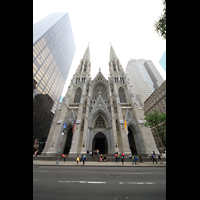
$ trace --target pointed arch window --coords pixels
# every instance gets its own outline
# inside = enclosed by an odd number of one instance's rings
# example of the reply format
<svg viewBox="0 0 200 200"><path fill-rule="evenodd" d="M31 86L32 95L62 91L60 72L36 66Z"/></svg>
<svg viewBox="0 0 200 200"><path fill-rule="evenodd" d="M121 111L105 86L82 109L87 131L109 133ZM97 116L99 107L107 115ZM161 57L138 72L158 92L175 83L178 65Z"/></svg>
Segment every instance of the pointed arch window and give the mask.
<svg viewBox="0 0 200 200"><path fill-rule="evenodd" d="M74 103L80 103L81 95L81 89L79 87L76 91L74 101Z"/></svg>
<svg viewBox="0 0 200 200"><path fill-rule="evenodd" d="M86 61L84 68L85 73L87 69L87 63Z"/></svg>
<svg viewBox="0 0 200 200"><path fill-rule="evenodd" d="M117 62L118 71L120 71L120 69L118 61Z"/></svg>
<svg viewBox="0 0 200 200"><path fill-rule="evenodd" d="M127 103L124 89L121 87L119 89L119 95L120 103Z"/></svg>
<svg viewBox="0 0 200 200"><path fill-rule="evenodd" d="M113 63L113 70L116 71L116 66L114 62Z"/></svg>
<svg viewBox="0 0 200 200"><path fill-rule="evenodd" d="M82 72L83 62L81 64L80 72Z"/></svg>
<svg viewBox="0 0 200 200"><path fill-rule="evenodd" d="M97 119L94 127L97 128L105 128L105 123L102 117L100 116L99 115L98 119Z"/></svg>

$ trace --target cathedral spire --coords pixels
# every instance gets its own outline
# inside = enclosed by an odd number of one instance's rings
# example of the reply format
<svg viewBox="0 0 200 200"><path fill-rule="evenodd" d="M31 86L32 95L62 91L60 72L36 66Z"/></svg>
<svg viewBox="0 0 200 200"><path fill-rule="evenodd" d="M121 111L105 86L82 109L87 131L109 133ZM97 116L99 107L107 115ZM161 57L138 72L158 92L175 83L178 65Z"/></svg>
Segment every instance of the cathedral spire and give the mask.
<svg viewBox="0 0 200 200"><path fill-rule="evenodd" d="M90 61L90 53L89 48L89 44L88 42L88 46L85 52L83 59L86 60Z"/></svg>
<svg viewBox="0 0 200 200"><path fill-rule="evenodd" d="M117 57L111 43L110 41L110 61L116 60L117 58Z"/></svg>

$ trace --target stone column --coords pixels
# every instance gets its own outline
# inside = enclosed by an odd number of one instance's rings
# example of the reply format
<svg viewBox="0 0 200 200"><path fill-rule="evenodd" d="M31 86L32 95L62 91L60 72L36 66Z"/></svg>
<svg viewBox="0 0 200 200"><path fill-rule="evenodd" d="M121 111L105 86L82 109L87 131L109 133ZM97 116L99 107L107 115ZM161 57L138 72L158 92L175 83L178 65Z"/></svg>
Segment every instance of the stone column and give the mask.
<svg viewBox="0 0 200 200"><path fill-rule="evenodd" d="M80 124L78 123L76 123L76 125L73 135L71 147L69 154L70 157L76 157L77 155L78 146L80 131ZM83 102L84 98L82 93L81 98L81 100L79 105L77 117L78 118L76 119L81 121L81 118L83 110Z"/></svg>
<svg viewBox="0 0 200 200"><path fill-rule="evenodd" d="M113 99L111 95L111 92L110 93L110 99L111 109L112 123L113 136L114 146L114 152L115 152L119 151L118 147L117 132L116 127L116 123L115 119L114 110ZM109 91L111 91L110 85L109 83Z"/></svg>
<svg viewBox="0 0 200 200"><path fill-rule="evenodd" d="M120 103L119 98L118 90L117 89L116 84L114 84L115 91L117 102L117 107L119 120L120 126L120 130L122 138L123 152L126 156L127 158L129 154L131 154L130 148L129 145L128 136L124 128L124 123L121 122L125 122L123 120L123 116ZM122 153L121 151L120 153Z"/></svg>
<svg viewBox="0 0 200 200"><path fill-rule="evenodd" d="M89 145L87 141L88 141L87 134L88 128L88 124L89 108L90 102L90 98L88 95L86 109L86 113L84 121L84 128L82 142L82 147L80 153L80 154L84 153L82 154L86 153L85 154L87 153L87 149L90 150L89 147Z"/></svg>

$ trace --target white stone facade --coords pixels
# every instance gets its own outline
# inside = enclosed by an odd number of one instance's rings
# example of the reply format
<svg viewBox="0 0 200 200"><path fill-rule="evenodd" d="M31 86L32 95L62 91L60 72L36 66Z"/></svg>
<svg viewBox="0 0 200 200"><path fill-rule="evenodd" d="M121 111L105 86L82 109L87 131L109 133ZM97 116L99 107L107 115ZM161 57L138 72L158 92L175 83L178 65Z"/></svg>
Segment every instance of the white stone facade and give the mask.
<svg viewBox="0 0 200 200"><path fill-rule="evenodd" d="M100 153L114 154L116 152L128 154L135 154L148 155L148 153L154 151L158 153L150 128L142 126L142 118L144 118L144 112L139 103L136 96L131 93L129 83L126 75L111 45L110 50L110 59L109 66L110 76L107 80L100 71L92 81L90 75L91 68L89 46L88 47L72 79L67 92L54 117L45 148L42 154L51 156L60 153L65 153L75 157L77 154L81 154L91 150L99 149ZM125 118L127 122L128 134L124 127L124 122ZM72 129L76 119L76 125L73 134ZM65 124L67 125L63 132L63 129Z"/></svg>

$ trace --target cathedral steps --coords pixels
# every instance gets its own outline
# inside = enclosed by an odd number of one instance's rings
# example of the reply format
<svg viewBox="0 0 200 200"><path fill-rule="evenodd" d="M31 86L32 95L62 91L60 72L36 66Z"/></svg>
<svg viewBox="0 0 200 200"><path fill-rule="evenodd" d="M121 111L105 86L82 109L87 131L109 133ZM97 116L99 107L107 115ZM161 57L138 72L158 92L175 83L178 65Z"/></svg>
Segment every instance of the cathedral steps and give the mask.
<svg viewBox="0 0 200 200"><path fill-rule="evenodd" d="M58 159L58 156L44 156L38 155L37 160L55 161ZM107 161L110 162L115 162L116 160L114 156L110 155L110 157L108 154L107 159ZM97 161L97 157L95 158L89 157L88 159L86 156L86 162L92 162ZM152 158L150 161L149 157L142 157L143 162L152 162ZM68 157L67 156L66 161L75 161L76 163L76 157ZM126 158L124 158L124 162L132 162L132 159ZM166 158L164 157L163 156L162 161L166 162ZM61 161L64 159L61 157L59 157L59 160ZM159 161L158 157L156 155L156 160ZM137 154L136 156L138 159L139 162L139 157ZM34 159L36 159L34 155L33 158ZM121 158L120 161L121 163Z"/></svg>

